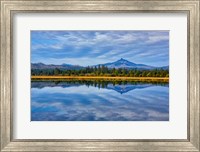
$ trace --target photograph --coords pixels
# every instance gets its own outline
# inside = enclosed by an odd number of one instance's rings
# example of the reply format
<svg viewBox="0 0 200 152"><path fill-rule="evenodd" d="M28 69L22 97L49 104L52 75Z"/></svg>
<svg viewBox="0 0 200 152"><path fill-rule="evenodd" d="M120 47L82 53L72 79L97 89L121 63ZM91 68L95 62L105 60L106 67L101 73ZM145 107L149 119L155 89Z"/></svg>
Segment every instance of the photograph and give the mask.
<svg viewBox="0 0 200 152"><path fill-rule="evenodd" d="M31 58L31 112L31 121L169 121L169 37L169 30L88 30L30 30Z"/></svg>

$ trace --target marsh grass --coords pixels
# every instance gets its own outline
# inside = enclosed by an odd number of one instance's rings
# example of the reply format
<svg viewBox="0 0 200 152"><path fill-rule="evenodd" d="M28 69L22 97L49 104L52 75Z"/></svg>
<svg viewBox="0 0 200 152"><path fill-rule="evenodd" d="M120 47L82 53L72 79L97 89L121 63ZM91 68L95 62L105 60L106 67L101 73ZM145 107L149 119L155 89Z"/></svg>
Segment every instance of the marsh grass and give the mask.
<svg viewBox="0 0 200 152"><path fill-rule="evenodd" d="M51 80L56 81L67 81L82 80L86 80L90 81L94 80L103 81L127 81L144 82L167 82L167 83L169 82L169 78L167 77L114 77L98 76L31 76L31 81L53 81Z"/></svg>

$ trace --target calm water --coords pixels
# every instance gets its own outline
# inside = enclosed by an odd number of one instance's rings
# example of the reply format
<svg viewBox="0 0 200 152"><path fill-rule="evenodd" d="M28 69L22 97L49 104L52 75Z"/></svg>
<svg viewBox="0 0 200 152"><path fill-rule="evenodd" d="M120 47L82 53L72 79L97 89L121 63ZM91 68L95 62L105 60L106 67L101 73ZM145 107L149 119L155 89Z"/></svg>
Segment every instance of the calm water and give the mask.
<svg viewBox="0 0 200 152"><path fill-rule="evenodd" d="M34 121L169 121L169 85L161 83L154 84L150 83L122 82L109 82L77 81L59 82L48 81L44 82L31 82L31 120Z"/></svg>

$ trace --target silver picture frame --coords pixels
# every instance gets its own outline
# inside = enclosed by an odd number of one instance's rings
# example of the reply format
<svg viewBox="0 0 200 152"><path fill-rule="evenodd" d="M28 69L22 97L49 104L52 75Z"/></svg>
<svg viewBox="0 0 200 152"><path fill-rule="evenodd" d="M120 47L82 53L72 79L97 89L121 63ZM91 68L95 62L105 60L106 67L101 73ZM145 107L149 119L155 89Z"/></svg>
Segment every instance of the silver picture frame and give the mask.
<svg viewBox="0 0 200 152"><path fill-rule="evenodd" d="M81 0L56 0L52 1L40 0L0 0L1 4L1 31L0 29L1 37L0 64L1 68L0 83L1 87L0 106L0 125L0 149L2 152L11 151L85 151L164 151L200 151L200 107L199 103L200 99L199 92L200 78L199 80L200 68L199 32L200 21L200 0L135 0L87 0L89 1ZM188 136L186 140L171 139L163 140L156 139L152 140L120 139L98 139L92 140L82 139L78 140L74 139L61 140L51 139L46 140L38 139L21 140L13 139L13 98L14 100L13 91L13 40L13 18L14 14L23 12L24 13L46 13L89 12L87 13L94 12L96 13L109 12L115 13L120 12L153 13L173 13L182 12L187 13L188 25L188 35L187 39L188 43L188 52L187 56L188 60L188 78L187 82L188 104L188 130Z"/></svg>

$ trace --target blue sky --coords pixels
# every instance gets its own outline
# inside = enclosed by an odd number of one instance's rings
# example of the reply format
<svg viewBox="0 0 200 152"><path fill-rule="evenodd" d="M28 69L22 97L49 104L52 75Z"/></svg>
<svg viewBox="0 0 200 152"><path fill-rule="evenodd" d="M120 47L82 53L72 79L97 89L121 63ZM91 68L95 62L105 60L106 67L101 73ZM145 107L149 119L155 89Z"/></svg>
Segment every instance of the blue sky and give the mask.
<svg viewBox="0 0 200 152"><path fill-rule="evenodd" d="M145 64L153 66L164 66L169 65L169 31L31 31L31 63L37 63L41 62L47 64L63 64L63 63L84 66L93 65L110 62L113 62L122 58L126 59L132 62Z"/></svg>

